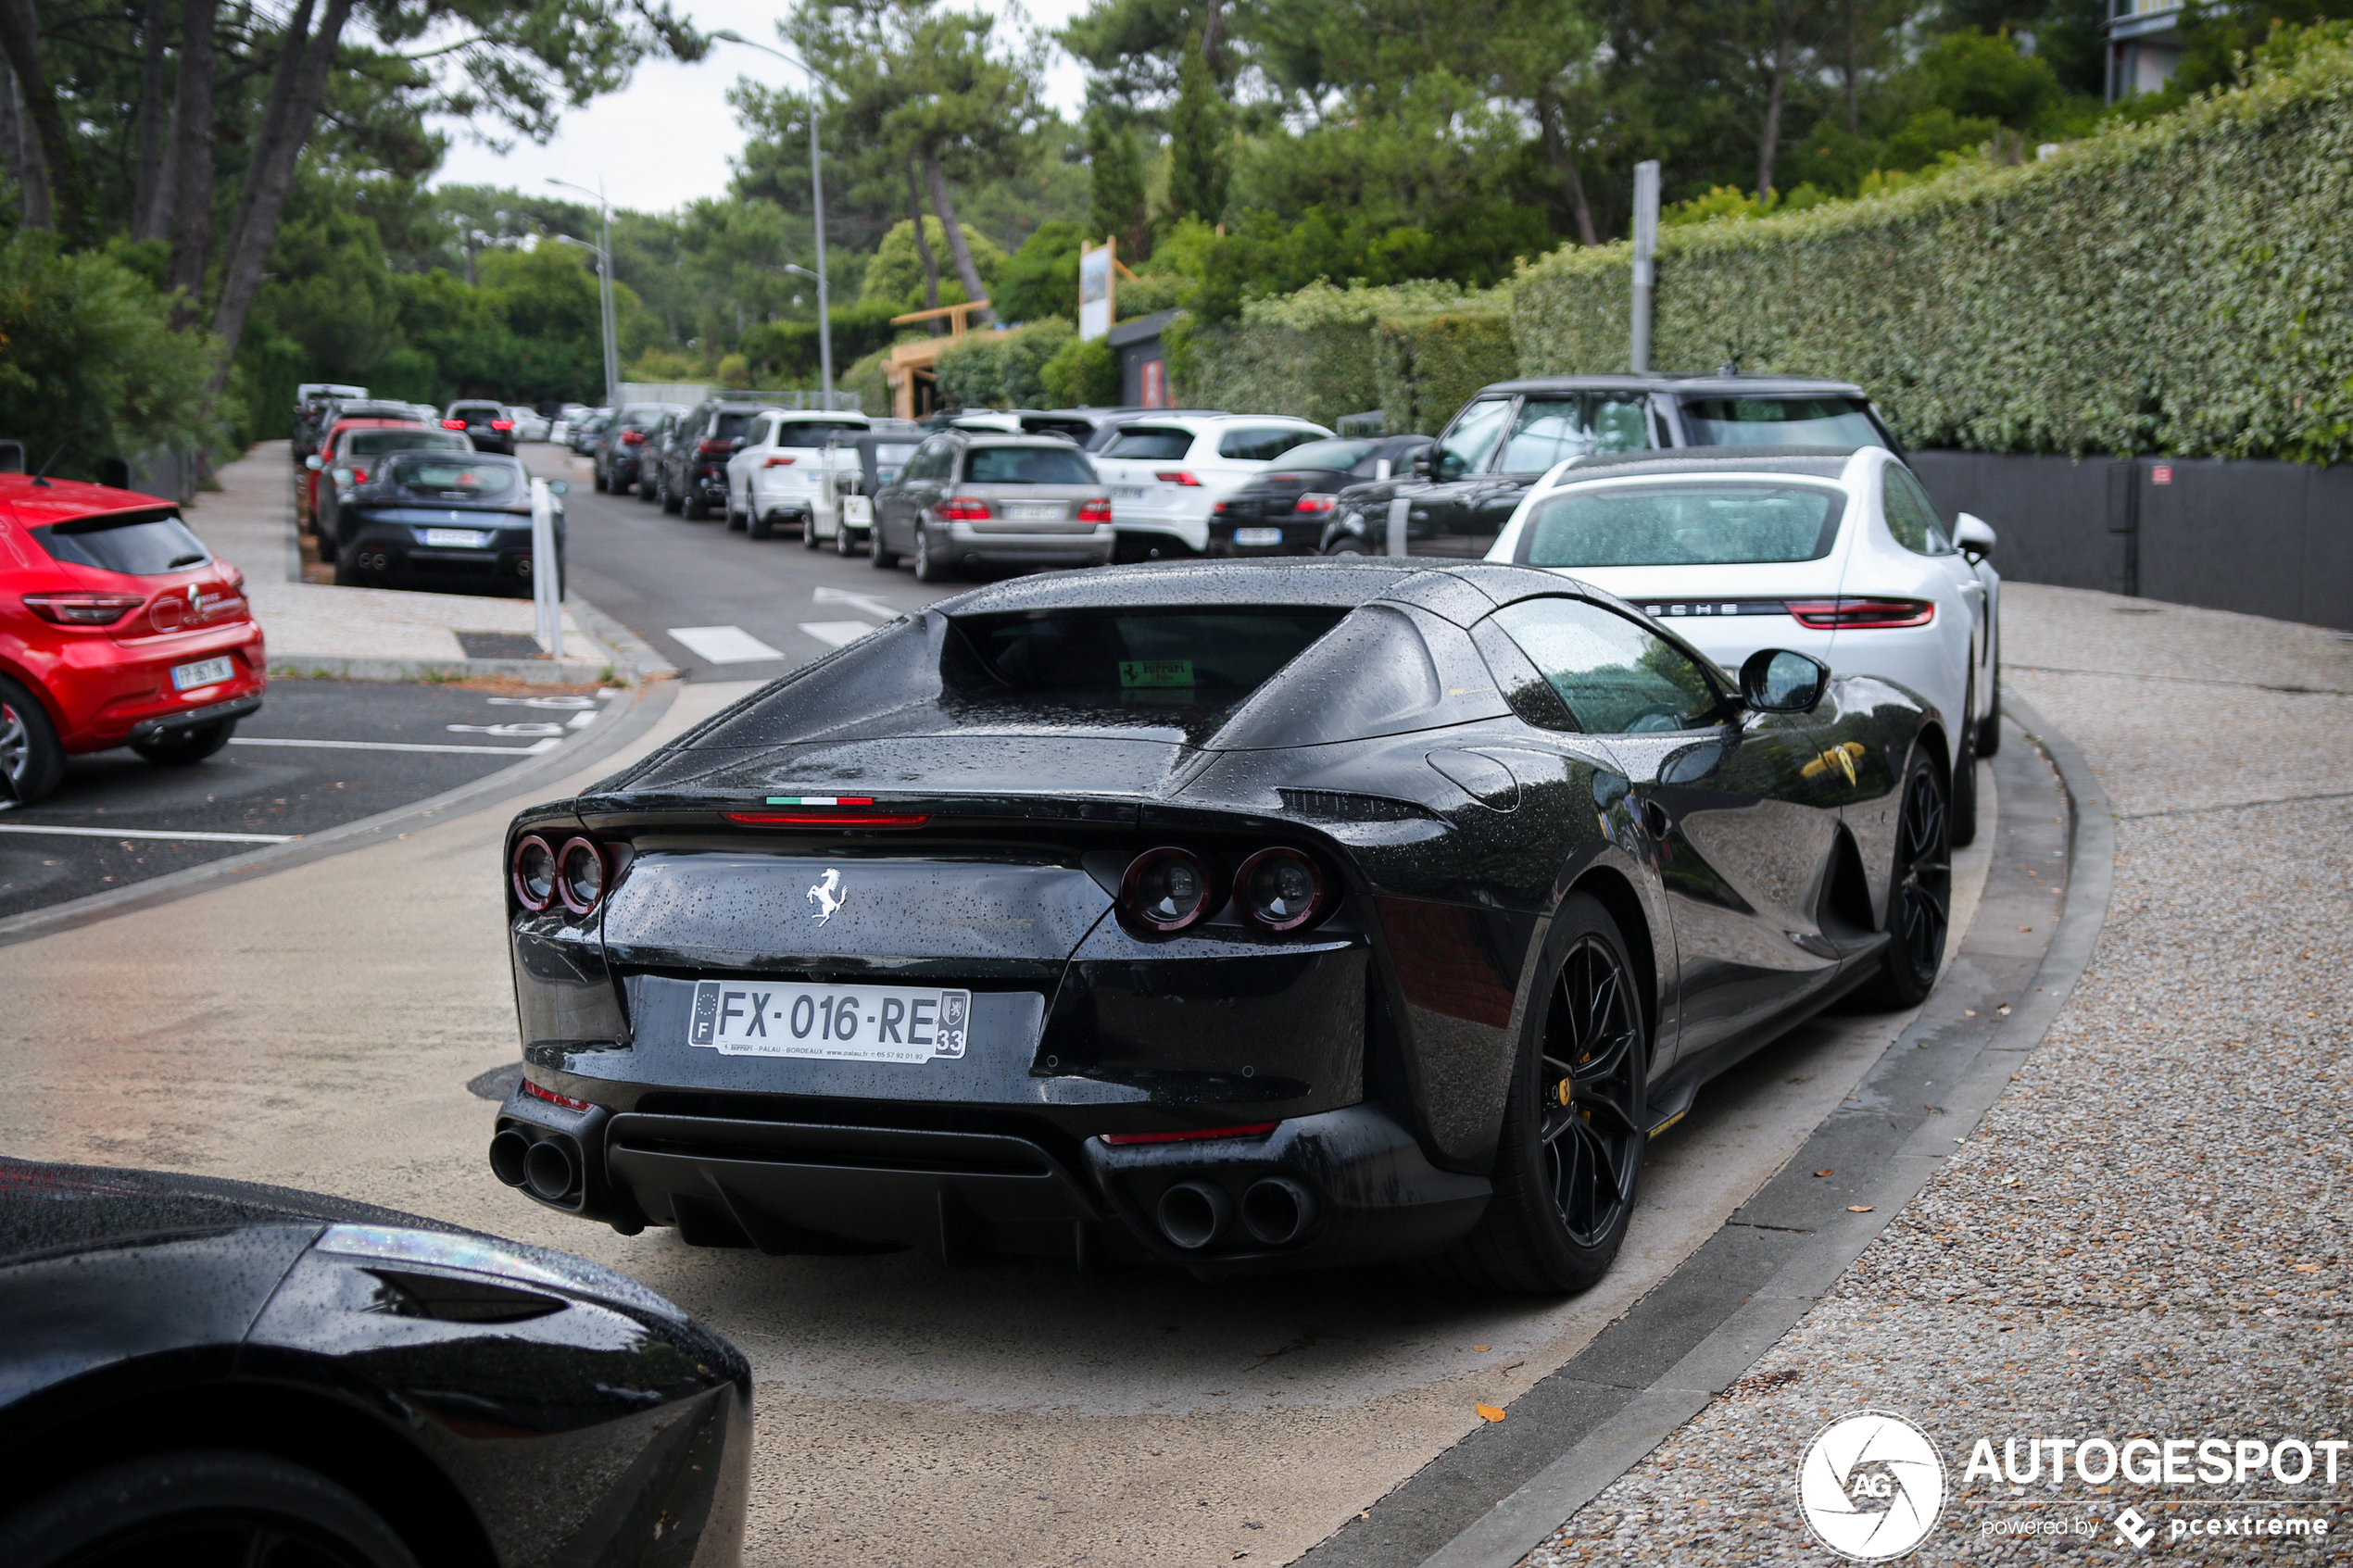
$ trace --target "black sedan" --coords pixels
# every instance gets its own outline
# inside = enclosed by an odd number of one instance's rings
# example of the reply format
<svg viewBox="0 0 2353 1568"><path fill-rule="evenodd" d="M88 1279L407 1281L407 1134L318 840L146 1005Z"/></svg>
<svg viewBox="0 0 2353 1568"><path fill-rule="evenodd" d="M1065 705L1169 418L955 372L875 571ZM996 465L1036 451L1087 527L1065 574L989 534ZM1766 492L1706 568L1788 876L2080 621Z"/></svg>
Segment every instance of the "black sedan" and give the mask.
<svg viewBox="0 0 2353 1568"><path fill-rule="evenodd" d="M493 1568L540 1563L723 1564L739 1561L751 1439L749 1369L738 1351L632 1280L585 1261L338 1199L233 1181L0 1160L0 1554L10 1568L253 1565L262 1568Z"/></svg>
<svg viewBox="0 0 2353 1568"><path fill-rule="evenodd" d="M341 585L485 588L510 595L530 595L534 570L530 476L517 458L498 455L409 452L384 457L369 470L337 470L333 508L334 581ZM565 522L561 498L569 487L560 479L547 485L555 498L555 533L560 571Z"/></svg>
<svg viewBox="0 0 2353 1568"><path fill-rule="evenodd" d="M515 450L515 432L514 421L504 406L491 401L459 401L447 406L441 422L445 429L463 432L478 451L512 455Z"/></svg>
<svg viewBox="0 0 2353 1568"><path fill-rule="evenodd" d="M1447 1256L1462 1276L1498 1288L1566 1292L1598 1279L1620 1246L1648 1135L1682 1116L1701 1083L1851 991L1895 1007L1924 997L1942 962L1950 875L1944 817L1951 737L1903 690L1768 648L1732 680L1667 629L1597 589L1516 566L1358 560L1199 562L1017 579L936 603L771 685L589 793L522 812L506 843L510 946L529 1081L500 1107L493 1170L543 1203L625 1228L668 1223L688 1242L788 1253L934 1247L951 1261L1010 1254L1153 1260L1205 1270Z"/></svg>
<svg viewBox="0 0 2353 1568"><path fill-rule="evenodd" d="M1213 506L1205 554L1215 556L1312 555L1318 553L1340 489L1409 470L1414 455L1432 445L1430 437L1412 434L1382 438L1339 437L1310 442L1285 452L1277 465Z"/></svg>

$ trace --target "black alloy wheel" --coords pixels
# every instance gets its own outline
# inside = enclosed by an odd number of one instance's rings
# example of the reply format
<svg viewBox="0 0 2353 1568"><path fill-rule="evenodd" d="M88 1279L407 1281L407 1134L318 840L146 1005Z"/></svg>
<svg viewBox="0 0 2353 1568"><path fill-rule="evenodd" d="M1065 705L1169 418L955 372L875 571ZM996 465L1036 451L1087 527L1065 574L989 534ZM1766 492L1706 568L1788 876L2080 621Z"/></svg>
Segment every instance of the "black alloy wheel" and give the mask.
<svg viewBox="0 0 2353 1568"><path fill-rule="evenodd" d="M6 787L0 787L0 803L11 798L28 804L48 795L62 779L65 759L60 742L45 710L24 687L13 681L0 676L0 775L6 778Z"/></svg>
<svg viewBox="0 0 2353 1568"><path fill-rule="evenodd" d="M13 1568L145 1568L156 1563L182 1568L418 1568L418 1560L398 1533L361 1498L328 1477L271 1455L233 1450L181 1450L129 1461L65 1481L0 1519L0 1541Z"/></svg>
<svg viewBox="0 0 2353 1568"><path fill-rule="evenodd" d="M895 568L899 558L897 553L886 547L882 520L878 512L874 523L869 530L868 553L870 564L877 570L890 570Z"/></svg>
<svg viewBox="0 0 2353 1568"><path fill-rule="evenodd" d="M1892 1010L1914 1007L1926 998L1941 971L1949 926L1952 872L1949 838L1950 819L1942 768L1932 756L1916 756L1906 777L1894 851L1886 922L1890 941L1881 957L1880 972L1857 994L1867 1001Z"/></svg>
<svg viewBox="0 0 2353 1568"><path fill-rule="evenodd" d="M1597 900L1574 893L1561 905L1548 947L1559 954L1543 1015L1526 1034L1504 1108L1492 1198L1477 1228L1445 1260L1461 1280L1480 1288L1557 1295L1587 1289L1605 1274L1623 1241L1647 1144L1648 1026L1638 979L1616 923Z"/></svg>

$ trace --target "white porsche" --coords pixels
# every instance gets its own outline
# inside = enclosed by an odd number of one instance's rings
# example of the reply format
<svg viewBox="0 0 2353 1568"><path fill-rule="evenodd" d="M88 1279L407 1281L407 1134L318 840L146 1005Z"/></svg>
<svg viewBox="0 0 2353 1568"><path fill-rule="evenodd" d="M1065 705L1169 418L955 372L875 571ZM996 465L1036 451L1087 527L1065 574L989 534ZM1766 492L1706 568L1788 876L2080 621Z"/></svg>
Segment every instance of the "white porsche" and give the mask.
<svg viewBox="0 0 2353 1568"><path fill-rule="evenodd" d="M1874 675L1905 685L1942 713L1957 740L1952 841L1966 845L1974 834L1976 758L1993 755L1999 744L1999 577L1990 561L1996 536L1982 520L1962 512L1949 529L1900 456L1877 445L1856 448L1763 447L1647 451L1574 458L1549 470L1518 505L1486 558L1551 569L1615 594L1664 621L1730 671L1761 647L1788 647L1813 655L1839 672Z"/></svg>

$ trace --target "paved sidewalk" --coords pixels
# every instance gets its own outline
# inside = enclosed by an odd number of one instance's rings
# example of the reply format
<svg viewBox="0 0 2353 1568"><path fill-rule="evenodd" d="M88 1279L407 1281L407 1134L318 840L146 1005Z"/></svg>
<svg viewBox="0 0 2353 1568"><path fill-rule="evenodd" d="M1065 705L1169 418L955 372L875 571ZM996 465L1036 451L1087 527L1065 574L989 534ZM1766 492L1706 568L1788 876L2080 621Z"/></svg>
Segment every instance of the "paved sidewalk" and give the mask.
<svg viewBox="0 0 2353 1568"><path fill-rule="evenodd" d="M530 599L345 587L303 582L293 521L287 443L267 441L219 470L220 491L204 493L184 511L188 522L210 548L245 571L249 597L267 637L272 674L405 680L497 675L538 684L582 684L632 676L634 662L612 646L596 612L576 601L565 608L565 659L560 663L509 650L535 633L534 608ZM500 649L495 655L479 652L485 641Z"/></svg>
<svg viewBox="0 0 2353 1568"><path fill-rule="evenodd" d="M1947 1501L1913 1562L2138 1560L2114 1522L2129 1504L2156 1525L2155 1551L2197 1562L2346 1560L2353 1518L2353 1461L2289 1486L2258 1466L2245 1485L2049 1484L2048 1465L2031 1486L1965 1473L1980 1436L2025 1465L2029 1438L2346 1439L2353 1361L2341 1194L2353 1191L2353 1000L2342 984L2353 954L2353 644L2328 631L2087 592L2012 584L2006 596L2006 683L2086 756L2115 817L2115 885L2091 968L1974 1135L1810 1312L1726 1392L1579 1512L1527 1561L1536 1568L1596 1560L1726 1563L1831 1562L1801 1524L1793 1494L1801 1451L1823 1424L1868 1407L1902 1414L1925 1429L1947 1464ZM2326 1540L2175 1537L2173 1527L2213 1515L2331 1519ZM2059 1524L2087 1534L2020 1535Z"/></svg>

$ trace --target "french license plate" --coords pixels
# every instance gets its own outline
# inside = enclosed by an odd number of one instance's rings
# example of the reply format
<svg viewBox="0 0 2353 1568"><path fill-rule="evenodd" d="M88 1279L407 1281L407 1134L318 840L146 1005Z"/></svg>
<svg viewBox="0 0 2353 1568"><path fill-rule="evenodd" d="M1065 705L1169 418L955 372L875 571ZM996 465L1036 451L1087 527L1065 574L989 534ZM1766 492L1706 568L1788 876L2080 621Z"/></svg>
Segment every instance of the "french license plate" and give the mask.
<svg viewBox="0 0 2353 1568"><path fill-rule="evenodd" d="M1005 515L1009 520L1033 521L1063 520L1068 513L1064 505L1045 503L1011 503L1005 507Z"/></svg>
<svg viewBox="0 0 2353 1568"><path fill-rule="evenodd" d="M428 528L423 531L423 544L430 547L479 548L488 544L491 535L484 532L472 530L442 528Z"/></svg>
<svg viewBox="0 0 2353 1568"><path fill-rule="evenodd" d="M1282 531L1279 527L1244 527L1236 529L1233 537L1235 545L1241 546L1265 546L1281 545L1283 537Z"/></svg>
<svg viewBox="0 0 2353 1568"><path fill-rule="evenodd" d="M170 672L175 691L184 691L230 680L234 669L230 658L220 657L173 667Z"/></svg>
<svg viewBox="0 0 2353 1568"><path fill-rule="evenodd" d="M972 997L967 990L900 986L821 985L784 981L697 981L688 1045L714 1048L724 1055L781 1057L915 1064L964 1056Z"/></svg>
<svg viewBox="0 0 2353 1568"><path fill-rule="evenodd" d="M1141 498L1146 493L1146 487L1139 485L1119 485L1112 487L1114 498L1129 499Z"/></svg>

